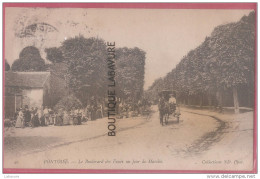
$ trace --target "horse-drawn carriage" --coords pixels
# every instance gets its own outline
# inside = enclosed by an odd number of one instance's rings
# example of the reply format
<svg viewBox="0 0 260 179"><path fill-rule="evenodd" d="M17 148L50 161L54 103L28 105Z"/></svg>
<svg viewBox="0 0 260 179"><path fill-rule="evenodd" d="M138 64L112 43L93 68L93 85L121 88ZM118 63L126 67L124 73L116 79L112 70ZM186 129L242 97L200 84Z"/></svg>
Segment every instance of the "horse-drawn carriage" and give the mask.
<svg viewBox="0 0 260 179"><path fill-rule="evenodd" d="M180 111L180 109L178 104L176 101L176 91L166 90L164 90L159 93L159 101L158 106L160 114L160 124L163 125L167 125L168 123L169 118L176 118L178 123L179 123Z"/></svg>

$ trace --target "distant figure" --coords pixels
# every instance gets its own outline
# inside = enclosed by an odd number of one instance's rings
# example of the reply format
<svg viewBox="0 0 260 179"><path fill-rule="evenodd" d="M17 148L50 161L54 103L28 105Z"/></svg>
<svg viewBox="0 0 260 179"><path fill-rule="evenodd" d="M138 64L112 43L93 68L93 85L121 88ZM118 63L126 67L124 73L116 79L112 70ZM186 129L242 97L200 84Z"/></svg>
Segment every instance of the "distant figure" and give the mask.
<svg viewBox="0 0 260 179"><path fill-rule="evenodd" d="M72 109L68 112L69 118L69 125L73 125L73 124L74 110Z"/></svg>
<svg viewBox="0 0 260 179"><path fill-rule="evenodd" d="M172 94L169 99L169 103L172 104L170 103L175 104L176 104L176 99Z"/></svg>
<svg viewBox="0 0 260 179"><path fill-rule="evenodd" d="M48 109L49 113L49 124L52 125L54 124L55 114L54 116L54 111L50 108Z"/></svg>
<svg viewBox="0 0 260 179"><path fill-rule="evenodd" d="M49 111L47 107L45 107L43 111L44 119L45 121L45 125L49 125Z"/></svg>
<svg viewBox="0 0 260 179"><path fill-rule="evenodd" d="M31 116L31 112L29 110L28 105L26 105L24 111L24 123L25 127L29 127L30 126Z"/></svg>
<svg viewBox="0 0 260 179"><path fill-rule="evenodd" d="M64 111L63 116L63 125L69 125L70 116L69 115L67 111Z"/></svg>
<svg viewBox="0 0 260 179"><path fill-rule="evenodd" d="M100 109L99 107L100 111L101 118L103 118L104 114L103 116L104 113L102 104L100 104Z"/></svg>
<svg viewBox="0 0 260 179"><path fill-rule="evenodd" d="M87 122L88 118L88 111L86 107L85 109L81 109L82 117L82 122Z"/></svg>
<svg viewBox="0 0 260 179"><path fill-rule="evenodd" d="M90 119L91 117L91 105L88 104L86 108L87 114L87 118Z"/></svg>
<svg viewBox="0 0 260 179"><path fill-rule="evenodd" d="M40 123L38 116L37 109L38 111L37 106L35 109L32 108L31 112L32 110L31 115L31 123L32 127L37 127L41 124Z"/></svg>
<svg viewBox="0 0 260 179"><path fill-rule="evenodd" d="M78 125L81 125L82 119L82 112L79 108L77 112L79 113L77 113Z"/></svg>
<svg viewBox="0 0 260 179"><path fill-rule="evenodd" d="M96 115L96 117L97 119L102 118L102 105L98 105L100 106L97 106Z"/></svg>
<svg viewBox="0 0 260 179"><path fill-rule="evenodd" d="M127 119L129 117L130 105L129 106L126 102L124 105L123 112L124 110L124 115Z"/></svg>
<svg viewBox="0 0 260 179"><path fill-rule="evenodd" d="M91 101L91 112L90 110L91 114L91 120L96 120L97 118L97 110L98 106L97 108L97 102L94 96L93 98L92 96Z"/></svg>
<svg viewBox="0 0 260 179"><path fill-rule="evenodd" d="M17 128L24 128L24 117L23 112L21 107L20 110L18 114L15 126Z"/></svg>
<svg viewBox="0 0 260 179"><path fill-rule="evenodd" d="M144 101L138 100L137 106L137 110L138 114L141 114L142 113L144 109L143 108L144 105L143 104Z"/></svg>
<svg viewBox="0 0 260 179"><path fill-rule="evenodd" d="M119 115L123 115L123 103L121 102L120 101L119 106L118 113Z"/></svg>
<svg viewBox="0 0 260 179"><path fill-rule="evenodd" d="M63 113L61 108L60 110L59 108L58 113L56 117L56 120L55 125L58 126L62 126L63 124Z"/></svg>
<svg viewBox="0 0 260 179"><path fill-rule="evenodd" d="M169 99L169 103L170 111L171 115L176 109L176 99L172 94Z"/></svg>
<svg viewBox="0 0 260 179"><path fill-rule="evenodd" d="M14 116L15 121L16 120L19 114L20 109L18 108L17 108L15 113Z"/></svg>
<svg viewBox="0 0 260 179"><path fill-rule="evenodd" d="M76 125L81 125L81 118L82 114L81 114L79 109L77 109L75 110L74 111L73 124Z"/></svg>
<svg viewBox="0 0 260 179"><path fill-rule="evenodd" d="M160 98L159 101L158 105L160 117L160 122L162 125L163 121L163 116L168 113L168 108L169 102L164 99L165 98Z"/></svg>
<svg viewBox="0 0 260 179"><path fill-rule="evenodd" d="M43 114L43 110L42 109L38 109L37 112L38 117L40 124L40 126L45 126L45 120Z"/></svg>
<svg viewBox="0 0 260 179"><path fill-rule="evenodd" d="M162 123L163 119L163 108L164 102L162 98L159 98L158 106L159 112L160 123Z"/></svg>

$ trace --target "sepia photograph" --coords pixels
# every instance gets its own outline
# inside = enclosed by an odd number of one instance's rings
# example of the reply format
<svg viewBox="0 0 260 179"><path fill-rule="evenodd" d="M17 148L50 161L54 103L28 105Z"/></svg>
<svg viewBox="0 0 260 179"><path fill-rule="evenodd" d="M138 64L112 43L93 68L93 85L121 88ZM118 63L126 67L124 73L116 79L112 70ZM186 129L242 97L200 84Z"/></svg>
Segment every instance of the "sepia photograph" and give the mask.
<svg viewBox="0 0 260 179"><path fill-rule="evenodd" d="M3 18L3 167L4 173L75 173L80 172L97 173L188 173L229 172L256 173L256 119L256 76L257 72L256 37L256 17L257 3L210 4L206 5L196 3L178 4L149 3L145 4L117 3L95 5L90 3L75 4L55 3L46 4L28 3L4 3Z"/></svg>

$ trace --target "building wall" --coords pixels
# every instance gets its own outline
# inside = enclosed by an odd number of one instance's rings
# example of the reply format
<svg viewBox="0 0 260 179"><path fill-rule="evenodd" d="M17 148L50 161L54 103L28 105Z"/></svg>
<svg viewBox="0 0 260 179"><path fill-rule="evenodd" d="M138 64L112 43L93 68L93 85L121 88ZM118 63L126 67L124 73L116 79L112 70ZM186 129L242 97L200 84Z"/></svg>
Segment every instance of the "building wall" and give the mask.
<svg viewBox="0 0 260 179"><path fill-rule="evenodd" d="M14 116L16 109L26 106L24 105L28 105L29 108L33 107L37 107L39 108L43 106L54 107L59 101L61 99L68 94L68 91L66 87L66 83L64 77L59 76L54 73L51 73L51 74L46 80L41 88L26 87L5 86L5 117L10 117Z"/></svg>
<svg viewBox="0 0 260 179"><path fill-rule="evenodd" d="M50 107L51 105L51 97L52 99L50 92L51 91L50 86L50 78L48 78L45 82L43 88L43 99L42 104L45 108L45 106Z"/></svg>
<svg viewBox="0 0 260 179"><path fill-rule="evenodd" d="M9 118L14 116L15 112L17 109L25 107L25 105L28 105L29 108L33 107L37 107L39 108L42 106L43 102L43 89L19 89L19 92L18 90L12 94L8 93L5 94L5 118Z"/></svg>
<svg viewBox="0 0 260 179"><path fill-rule="evenodd" d="M12 117L15 112L15 96L13 95L5 95L4 102L5 102L4 106L5 104L5 118L9 118Z"/></svg>
<svg viewBox="0 0 260 179"><path fill-rule="evenodd" d="M23 90L22 95L22 106L28 105L29 107L29 108L33 107L37 107L39 108L42 106L43 102L43 89L25 89L27 90Z"/></svg>

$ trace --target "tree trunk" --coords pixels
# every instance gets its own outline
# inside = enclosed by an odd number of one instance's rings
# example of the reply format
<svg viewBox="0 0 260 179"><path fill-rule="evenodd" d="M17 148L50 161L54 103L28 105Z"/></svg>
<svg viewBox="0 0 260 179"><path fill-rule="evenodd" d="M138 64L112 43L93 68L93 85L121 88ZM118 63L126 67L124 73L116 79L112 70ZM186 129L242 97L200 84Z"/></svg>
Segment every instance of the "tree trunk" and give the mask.
<svg viewBox="0 0 260 179"><path fill-rule="evenodd" d="M251 92L249 90L248 95L248 101L247 106L249 107L253 106L251 104ZM250 89L249 87L248 89Z"/></svg>
<svg viewBox="0 0 260 179"><path fill-rule="evenodd" d="M200 105L199 103L200 107L201 108L202 108L203 100L203 95L202 94L198 97L200 97Z"/></svg>
<svg viewBox="0 0 260 179"><path fill-rule="evenodd" d="M210 95L208 95L208 104L211 108L212 104L212 99Z"/></svg>
<svg viewBox="0 0 260 179"><path fill-rule="evenodd" d="M188 100L188 105L190 108L191 103L191 99L189 95Z"/></svg>
<svg viewBox="0 0 260 179"><path fill-rule="evenodd" d="M234 103L235 113L239 113L239 103L238 98L237 87L233 87L233 95Z"/></svg>
<svg viewBox="0 0 260 179"><path fill-rule="evenodd" d="M217 104L217 106L216 106L219 110L219 112L222 112L223 108L223 104L221 103L223 103L222 96L222 91L220 90L218 90L216 94Z"/></svg>

